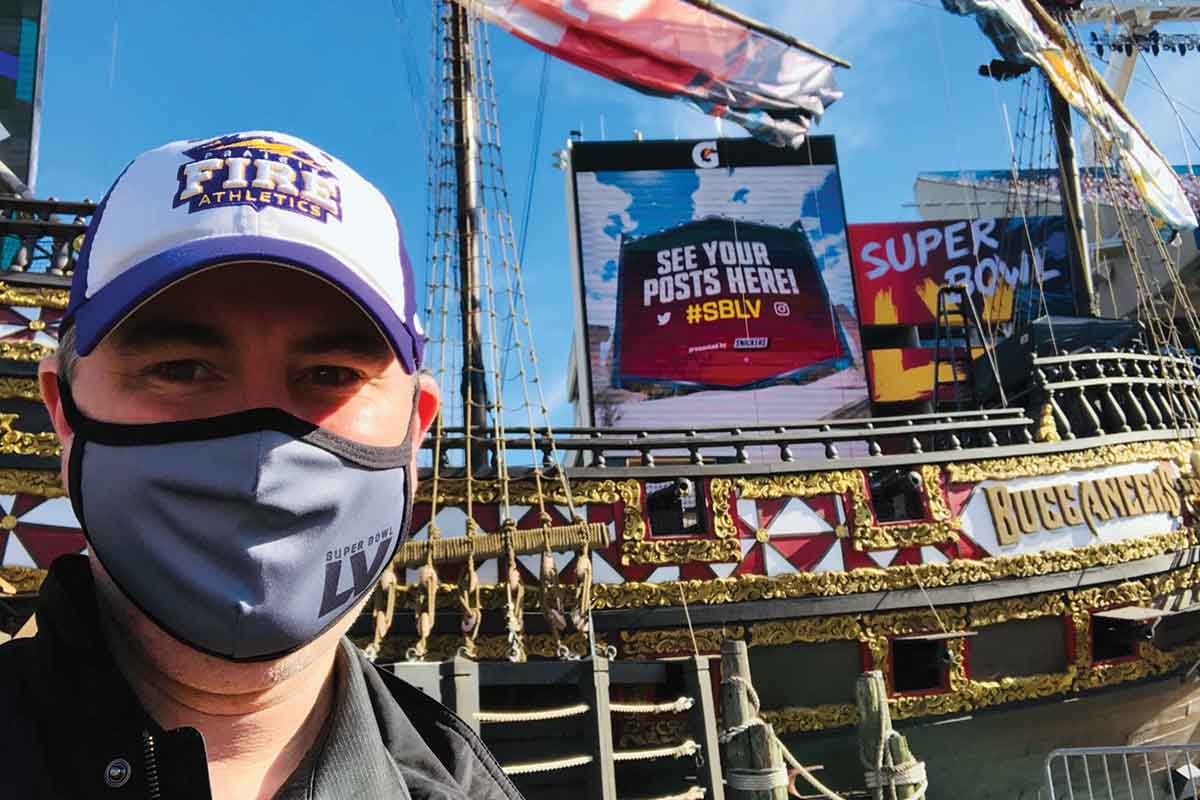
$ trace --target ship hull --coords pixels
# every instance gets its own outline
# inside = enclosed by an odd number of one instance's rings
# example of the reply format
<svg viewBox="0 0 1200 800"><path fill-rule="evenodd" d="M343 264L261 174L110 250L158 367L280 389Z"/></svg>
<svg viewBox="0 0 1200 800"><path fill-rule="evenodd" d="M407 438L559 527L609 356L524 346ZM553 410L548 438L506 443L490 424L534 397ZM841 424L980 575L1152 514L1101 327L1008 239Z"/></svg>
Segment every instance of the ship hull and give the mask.
<svg viewBox="0 0 1200 800"><path fill-rule="evenodd" d="M998 708L934 720L898 722L895 727L905 735L915 756L925 762L929 783L928 800L967 798L974 800L1031 800L1048 797L1045 786L1045 759L1055 748L1153 744L1180 744L1196 742L1200 717L1200 683L1173 675L1136 684L1114 687L1079 696ZM821 764L820 779L844 792L864 786L855 730L849 728L823 734L783 736L784 743L803 764ZM1164 765L1156 761L1151 765L1156 786L1165 790ZM1102 768L1093 762L1094 786L1104 786Z"/></svg>

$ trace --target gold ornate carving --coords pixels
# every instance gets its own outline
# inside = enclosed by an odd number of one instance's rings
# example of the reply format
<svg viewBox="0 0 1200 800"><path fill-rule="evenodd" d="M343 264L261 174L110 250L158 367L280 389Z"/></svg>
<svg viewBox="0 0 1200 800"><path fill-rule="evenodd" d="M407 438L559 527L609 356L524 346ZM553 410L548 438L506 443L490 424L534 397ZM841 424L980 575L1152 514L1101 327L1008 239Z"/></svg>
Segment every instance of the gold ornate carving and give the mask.
<svg viewBox="0 0 1200 800"><path fill-rule="evenodd" d="M861 622L864 628L863 639L871 656L873 668L882 671L890 691L892 687L892 672L889 637L959 630L965 628L965 612L962 608L942 607L935 613L929 609L909 610L864 616ZM952 691L965 682L965 669L961 657L957 663L951 665L950 676L950 687ZM963 640L947 640L947 645L952 648L961 647ZM898 702L912 698L895 698Z"/></svg>
<svg viewBox="0 0 1200 800"><path fill-rule="evenodd" d="M691 538L685 537L657 538L647 538L647 531L641 512L641 496L640 483L629 481L636 488L625 497L625 529L622 537L621 564L680 564L690 562L736 562L741 560L742 553L731 511L731 499L732 481L716 478L709 481L713 522L714 538ZM631 524L630 508L637 509L635 524Z"/></svg>
<svg viewBox="0 0 1200 800"><path fill-rule="evenodd" d="M1043 455L1022 456L974 462L950 463L945 465L949 481L956 483L972 483L990 479L1000 480L1041 475L1052 475L1075 470L1090 469L1142 461L1175 460L1184 463L1197 442L1193 440L1170 440L1107 445L1082 450Z"/></svg>
<svg viewBox="0 0 1200 800"><path fill-rule="evenodd" d="M691 635L685 627L659 630L621 631L620 636L623 654L627 656L657 656L693 652L693 644ZM718 628L695 628L695 644L701 653L719 652L721 641L725 639L743 639L746 631L740 624Z"/></svg>
<svg viewBox="0 0 1200 800"><path fill-rule="evenodd" d="M733 482L727 479L714 478L709 481L709 493L711 500L711 504L714 534L719 538L724 539L737 538L738 531L733 519ZM741 558L740 549L737 560Z"/></svg>
<svg viewBox="0 0 1200 800"><path fill-rule="evenodd" d="M774 499L786 497L810 497L824 495L848 495L853 512L853 525L849 531L857 550L898 548L906 546L936 544L957 541L960 529L947 504L942 486L941 473L938 465L926 464L920 468L923 495L926 499L930 520L895 523L879 523L869 501L865 474L860 470L852 470L780 475L763 478L741 478L734 481L739 497L746 499Z"/></svg>
<svg viewBox="0 0 1200 800"><path fill-rule="evenodd" d="M1063 672L986 680L969 678L966 672L966 638L948 640L956 657L949 669L949 691L939 693L891 697L892 715L898 719L968 712L990 706L1073 693L1161 675L1192 665L1200 656L1200 641L1167 651L1157 649L1151 642L1141 642L1137 659L1096 664L1092 662L1091 611L1116 605L1150 604L1153 599L1200 586L1200 567L1190 566L1147 578L1074 591L1044 593L967 606L938 608L938 619L929 610L853 616L872 657L873 666L890 678L890 636L949 628L969 630L1009 621L1050 616L1064 617L1071 625L1074 659ZM763 715L781 733L802 732L855 724L852 704L813 707L798 707L764 710ZM775 621L748 625L750 646L781 641L773 634L782 624ZM789 619L783 625L802 621Z"/></svg>
<svg viewBox="0 0 1200 800"><path fill-rule="evenodd" d="M0 453L14 455L24 455L48 457L58 457L61 453L61 448L56 434L52 432L43 432L33 433L16 430L12 427L20 417L16 414L0 413Z"/></svg>
<svg viewBox="0 0 1200 800"><path fill-rule="evenodd" d="M572 482L570 499L578 506L592 504L612 505L619 502L623 504L623 524L621 534L622 563L659 564L685 563L689 561L737 561L742 557L728 503L714 503L714 528L718 539L658 539L648 538L647 526L641 505L641 484L635 479L619 481L612 480ZM466 499L467 483L461 479L439 479L437 489L439 506L463 505ZM474 503L495 503L501 500L501 487L497 481L471 481ZM515 481L510 484L510 502L522 505L537 504L537 488L530 481ZM568 499L557 482L545 481L543 485L545 501L564 505ZM433 498L433 481L425 480L418 485L416 502L431 502ZM728 493L729 482L718 479L713 484L723 483ZM723 490L719 485L712 489L715 495Z"/></svg>
<svg viewBox="0 0 1200 800"><path fill-rule="evenodd" d="M5 565L0 567L0 595L9 594L29 594L37 592L46 575L46 570L12 565Z"/></svg>
<svg viewBox="0 0 1200 800"><path fill-rule="evenodd" d="M27 378L0 377L0 399L19 399L35 401L41 401L40 390L36 380Z"/></svg>
<svg viewBox="0 0 1200 800"><path fill-rule="evenodd" d="M680 586L688 603L712 605L728 603L813 596L832 596L923 587L928 588L978 583L1007 578L1031 577L1100 566L1109 566L1159 555L1192 546L1196 539L1188 528L1112 543L1103 543L1077 548L974 560L957 560L946 563L895 566L884 569L865 568L839 572L808 572L779 576L747 575L730 578L649 583L597 584L593 586L594 609L673 606L680 601ZM503 608L503 593L491 585L481 588L484 609ZM452 596L444 585L439 592L439 608L452 605ZM526 602L538 602L537 587L529 587Z"/></svg>
<svg viewBox="0 0 1200 800"><path fill-rule="evenodd" d="M858 617L853 615L828 617L809 617L770 621L752 624L748 629L748 646L777 646L798 643L807 643L837 640L854 640L860 638L861 630Z"/></svg>
<svg viewBox="0 0 1200 800"><path fill-rule="evenodd" d="M58 471L41 470L1 469L0 474L0 494L15 494L20 493L46 497L58 497L65 496L66 492L61 483Z"/></svg>
<svg viewBox="0 0 1200 800"><path fill-rule="evenodd" d="M1062 441L1057 429L1057 424L1053 412L1053 405L1048 399L1043 405L1040 415L1036 435L1036 441L1045 443Z"/></svg>
<svg viewBox="0 0 1200 800"><path fill-rule="evenodd" d="M752 647L781 646L804 642L859 641L867 648L873 669L879 669L891 680L891 638L900 635L959 630L968 631L1015 620L1060 617L1070 626L1073 657L1064 672L993 679L974 679L967 674L968 637L947 640L952 655L946 692L892 697L892 714L898 719L962 713L991 706L1055 696L1159 676L1190 666L1200 658L1200 642L1165 651L1155 648L1151 642L1141 642L1136 660L1092 663L1091 614L1096 609L1129 604L1150 605L1156 599L1200 588L1200 565L1190 565L1150 577L1083 589L1037 594L969 605L899 611L765 621L723 629L710 627L696 631L701 651L717 649L722 638L744 638ZM1176 550L1190 543L1191 532L1179 531L1138 540L1023 557L970 562L987 579L999 572L1038 569L1055 572L1104 559L1125 560L1123 556L1143 557L1155 549ZM853 703L764 709L763 717L781 733L797 733L849 726L856 722ZM692 651L687 629L674 629L620 633L625 654L659 656ZM763 586L779 586L780 580L746 578L682 583L693 602L702 600L697 591L712 584L722 587L719 602L729 602L729 589L744 584L757 588L754 596L740 599L763 599L780 596L762 591ZM651 744L651 738L666 731L649 725L627 731L629 744ZM507 644L503 636L481 640L481 656L503 658ZM453 655L460 637L446 636L430 647L432 657ZM919 572L925 586L942 585L930 580L933 574L956 580L952 563ZM670 603L679 585L641 585L663 595L651 598L657 606ZM879 575L904 574L911 580L917 567L903 567L886 570L855 570ZM549 643L528 637L529 651L550 656ZM620 589L610 585L597 589Z"/></svg>
<svg viewBox="0 0 1200 800"><path fill-rule="evenodd" d="M1049 615L1062 615L1068 611L1068 603L1063 596L1056 594L1034 595L981 603L969 607L967 618L969 627L977 628L1009 621L1032 619Z"/></svg>
<svg viewBox="0 0 1200 800"><path fill-rule="evenodd" d="M688 603L712 605L728 603L813 596L832 596L923 587L928 588L978 583L1005 578L1031 577L1100 566L1109 566L1177 551L1194 544L1194 536L1188 528L1112 543L1101 543L1084 547L978 560L956 560L949 563L894 566L886 569L863 568L840 572L799 573L774 577L751 575L709 580L692 580L654 583L597 584L593 586L594 609L673 606L680 601L680 586ZM481 589L483 608L502 609L504 594L494 586L485 586ZM452 606L452 596L444 585L439 592L439 608ZM537 586L527 589L527 602L538 602Z"/></svg>
<svg viewBox="0 0 1200 800"><path fill-rule="evenodd" d="M67 289L47 287L21 287L15 286L0 280L0 305L42 307L56 309L65 309L69 301L69 293Z"/></svg>
<svg viewBox="0 0 1200 800"><path fill-rule="evenodd" d="M681 564L689 562L739 562L742 556L739 542L735 539L681 539L677 541L657 540L631 542L625 539L622 545L622 564Z"/></svg>
<svg viewBox="0 0 1200 800"><path fill-rule="evenodd" d="M686 720L681 717L667 717L637 714L638 715L623 715L618 743L618 748L651 747L674 745L688 738Z"/></svg>
<svg viewBox="0 0 1200 800"><path fill-rule="evenodd" d="M53 348L32 341L20 340L0 340L0 359L5 359L21 361L38 361L54 352Z"/></svg>
<svg viewBox="0 0 1200 800"><path fill-rule="evenodd" d="M957 560L946 563L895 566L884 569L863 568L840 572L806 572L779 576L747 575L730 578L660 583L599 584L594 587L595 609L669 606L679 603L681 585L688 604L715 604L813 596L831 596L912 588L954 586L1006 578L1029 577L1133 561L1183 549L1193 544L1194 538L1189 529L1180 530L1112 543L1100 543L1083 547L977 560Z"/></svg>

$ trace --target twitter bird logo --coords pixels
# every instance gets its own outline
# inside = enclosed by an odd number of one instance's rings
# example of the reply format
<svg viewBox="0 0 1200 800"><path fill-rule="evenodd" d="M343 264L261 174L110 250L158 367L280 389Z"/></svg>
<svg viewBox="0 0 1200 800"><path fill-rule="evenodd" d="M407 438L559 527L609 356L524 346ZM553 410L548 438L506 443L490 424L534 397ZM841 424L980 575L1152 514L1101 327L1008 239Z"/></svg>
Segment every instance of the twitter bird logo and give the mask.
<svg viewBox="0 0 1200 800"><path fill-rule="evenodd" d="M672 312L668 311L657 315L657 322L660 327L667 325L670 320Z"/></svg>

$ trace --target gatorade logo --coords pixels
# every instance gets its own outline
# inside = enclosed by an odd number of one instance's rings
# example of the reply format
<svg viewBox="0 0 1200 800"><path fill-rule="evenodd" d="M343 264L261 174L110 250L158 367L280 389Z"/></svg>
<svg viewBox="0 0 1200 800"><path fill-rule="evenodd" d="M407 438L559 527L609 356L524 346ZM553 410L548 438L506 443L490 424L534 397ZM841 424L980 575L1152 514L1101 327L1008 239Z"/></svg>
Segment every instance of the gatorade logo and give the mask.
<svg viewBox="0 0 1200 800"><path fill-rule="evenodd" d="M692 150L692 160L698 167L708 169L718 167L719 163L717 144L716 140L707 140L696 143Z"/></svg>

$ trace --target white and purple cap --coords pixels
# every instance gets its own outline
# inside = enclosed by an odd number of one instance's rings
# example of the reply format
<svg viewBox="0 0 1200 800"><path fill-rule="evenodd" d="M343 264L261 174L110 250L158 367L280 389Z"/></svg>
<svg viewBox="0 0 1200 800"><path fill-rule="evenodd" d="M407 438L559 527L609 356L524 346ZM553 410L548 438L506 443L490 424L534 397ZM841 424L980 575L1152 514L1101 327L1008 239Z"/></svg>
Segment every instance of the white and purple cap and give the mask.
<svg viewBox="0 0 1200 800"><path fill-rule="evenodd" d="M95 211L76 264L70 300L62 325L75 325L77 353L87 355L131 312L168 286L205 268L238 260L275 263L304 270L339 287L373 319L407 370L414 373L421 365L424 338L417 312L413 276L398 220L384 195L350 167L300 138L275 132L254 131L171 143L137 156L117 179Z"/></svg>

